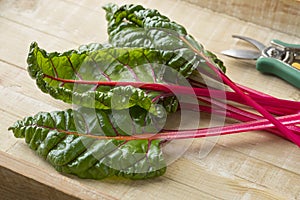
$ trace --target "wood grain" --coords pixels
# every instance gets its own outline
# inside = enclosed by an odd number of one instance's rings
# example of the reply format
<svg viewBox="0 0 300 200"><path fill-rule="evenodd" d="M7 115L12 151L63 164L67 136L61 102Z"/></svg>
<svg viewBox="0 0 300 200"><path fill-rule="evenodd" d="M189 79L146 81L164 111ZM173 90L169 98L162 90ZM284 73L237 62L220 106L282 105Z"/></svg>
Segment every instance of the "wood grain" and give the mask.
<svg viewBox="0 0 300 200"><path fill-rule="evenodd" d="M0 112L1 116L0 135L0 164L1 168L0 179L6 182L1 182L0 191L6 194L7 199L13 195L7 184L20 183L16 198L28 199L36 187L36 192L45 191L44 199L51 199L51 193L54 197L88 199L242 199L300 199L300 159L299 148L289 142L265 132L256 132L220 137L217 142L206 139L193 140L184 155L171 164L164 176L154 179L142 181L134 181L116 178L99 181L79 179L72 176L66 176L56 172L49 164L38 157L34 152L29 149L23 140L14 138L7 128L17 120L26 116L32 115L40 111L50 111L63 109L71 107L39 91L34 82L26 72L26 61L29 45L32 41L36 41L44 48L50 51L63 51L75 48L80 44L107 41L106 24L101 6L109 1L87 0L78 1L66 0L40 0L1 0L0 5L0 42L4 48L0 48ZM242 42L231 39L232 34L248 35L266 43L275 38L294 43L300 43L300 38L261 26L207 10L181 1L168 0L162 1L154 0L132 1L126 3L141 3L147 7L156 8L176 21L184 25L193 36L210 50L217 53L227 66L228 76L233 80L239 83L281 98L300 100L300 91L275 77L262 75L254 69L254 62L239 61L224 57L218 54L222 50L235 47L252 48ZM210 145L214 146L211 152L204 157L200 157L199 153L207 150ZM125 2L120 0L112 1L122 5Z"/></svg>
<svg viewBox="0 0 300 200"><path fill-rule="evenodd" d="M13 199L17 200L30 199L34 200L45 199L49 199L54 200L58 199L67 200L74 200L79 199L73 196L66 194L66 191L59 191L54 189L47 185L26 176L24 172L26 164L24 163L17 160L12 160L12 156L8 156L1 152L0 151L1 156L0 157L0 191L2 200L9 200ZM20 170L20 173L16 172L16 166L22 166L22 170ZM33 170L32 165L28 164L30 166L29 170ZM26 173L33 174L34 171L30 171ZM13 169L9 169L10 166ZM35 170L34 174L36 174Z"/></svg>
<svg viewBox="0 0 300 200"><path fill-rule="evenodd" d="M300 4L300 0L257 0L247 1L235 0L227 1L217 0L213 1L207 0L183 0L189 2L202 7L207 8L216 12L226 14L237 18L242 20L270 28L279 31L287 33L292 35L299 36L300 32L300 9L299 11Z"/></svg>
<svg viewBox="0 0 300 200"><path fill-rule="evenodd" d="M100 196L102 200L103 199L116 199L112 197L98 191L91 191L84 188L77 184L72 184L72 187L69 187L68 181L62 176L57 176L50 171L46 171L43 169L37 167L28 162L13 157L6 153L0 152L0 175L1 179L0 185L1 191L1 199L33 199L31 200L40 199L60 199L64 200L87 199L99 199ZM92 198L96 196L99 198Z"/></svg>

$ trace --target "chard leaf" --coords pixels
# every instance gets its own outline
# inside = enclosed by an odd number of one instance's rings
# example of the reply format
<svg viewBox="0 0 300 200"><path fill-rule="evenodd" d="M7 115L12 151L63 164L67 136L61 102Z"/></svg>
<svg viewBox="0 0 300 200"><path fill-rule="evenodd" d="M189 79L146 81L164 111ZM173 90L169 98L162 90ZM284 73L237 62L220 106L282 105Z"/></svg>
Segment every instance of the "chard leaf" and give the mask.
<svg viewBox="0 0 300 200"><path fill-rule="evenodd" d="M113 46L122 47L143 47L166 51L174 51L180 57L174 57L170 63L174 68L178 64L182 67L199 62L194 67L200 66L205 70L211 72L206 64L205 59L200 57L191 49L191 47L201 52L214 63L224 72L226 69L222 61L218 59L216 55L209 51L205 50L203 46L196 41L191 35L189 35L184 27L165 16L160 14L156 9L146 9L140 5L124 5L120 7L114 4L108 4L102 8L104 8L106 12L106 18L108 22L108 27L109 41ZM183 65L181 61L184 56L188 62ZM186 73L191 74L191 70Z"/></svg>
<svg viewBox="0 0 300 200"><path fill-rule="evenodd" d="M40 156L47 160L57 171L72 174L81 178L100 179L112 176L118 176L133 179L143 179L150 178L162 175L166 171L166 167L159 140L150 140L144 139L127 141L114 139L98 139L89 136L109 136L113 137L123 135L149 133L157 133L163 125L164 120L147 112L147 111L137 106L129 108L129 117L124 117L124 111L119 111L113 112L110 110L96 110L88 108L82 108L75 110L58 111L49 113L45 112L41 112L32 117L27 117L17 122L9 128L17 138L25 138L26 143ZM138 112L139 115L133 114Z"/></svg>
<svg viewBox="0 0 300 200"><path fill-rule="evenodd" d="M174 68L168 67L174 57L181 57L174 52L170 51L163 51L141 48L120 48L105 46L94 44L82 46L77 50L72 50L62 53L54 52L48 53L44 50L38 47L37 43L33 42L30 47L30 50L27 61L29 74L35 79L38 86L43 92L48 93L53 97L69 103L77 104L81 106L100 109L126 109L137 105L153 113L160 112L157 107L153 105L152 100L161 94L159 92L147 91L130 86L105 86L97 83L102 82L131 82L136 81L144 83L171 83L175 81L177 83L191 73L194 67L190 64L186 65L184 59L175 65L170 65ZM169 111L178 109L174 107L166 111Z"/></svg>

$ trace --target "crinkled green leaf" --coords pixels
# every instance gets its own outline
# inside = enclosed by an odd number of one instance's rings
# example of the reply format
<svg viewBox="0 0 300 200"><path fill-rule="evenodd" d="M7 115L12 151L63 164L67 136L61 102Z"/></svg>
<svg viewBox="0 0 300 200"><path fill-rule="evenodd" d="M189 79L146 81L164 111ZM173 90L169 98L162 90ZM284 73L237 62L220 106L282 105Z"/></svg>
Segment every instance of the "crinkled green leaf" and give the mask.
<svg viewBox="0 0 300 200"><path fill-rule="evenodd" d="M191 48L191 46L198 51L202 51L204 55L212 60L219 68L225 72L225 67L222 61L218 59L216 55L204 49L204 47L200 44L190 35L189 35L184 27L165 16L160 14L156 9L146 9L140 5L124 5L120 7L114 4L108 4L102 8L106 9L106 18L108 22L108 27L109 41L113 46L122 47L144 47L160 50L174 51L180 57L174 57L170 63L175 67L179 64L181 68L188 66L191 64L198 63L193 67L196 67L200 65L207 70L210 68L206 66L205 60L195 53ZM182 65L182 58L189 61L184 65ZM190 74L191 70L186 73ZM185 39L189 44L184 41Z"/></svg>
<svg viewBox="0 0 300 200"><path fill-rule="evenodd" d="M70 110L53 112L49 113L45 112L41 112L32 117L27 117L22 120L16 122L13 126L9 128L17 138L24 138L29 147L38 153L37 154L45 159L59 171L65 173L73 174L82 178L101 179L112 176L119 176L134 179L142 179L155 177L164 174L166 168L159 140L155 140L149 141L145 139L128 141L111 139L98 139L89 137L86 135L101 136L116 136L132 134L151 133L155 133L159 131L164 124L164 118L159 118L149 113L145 110L136 106L128 110L127 117L125 111L97 110L86 108L81 108L78 110Z"/></svg>
<svg viewBox="0 0 300 200"><path fill-rule="evenodd" d="M169 65L174 57L180 56L171 51L163 51L141 48L121 48L111 47L94 44L86 46L82 46L77 50L72 50L62 53L55 52L49 53L38 47L37 43L32 43L30 49L27 61L28 63L28 70L31 76L35 79L38 86L43 92L48 93L53 97L64 101L68 103L78 104L82 106L101 109L125 109L137 105L152 112L156 112L156 109L151 100L161 94L158 92L152 92L143 90L129 86L117 86L113 87L96 84L97 82L102 81L110 82L111 81L136 81L150 83L168 83L184 79L186 72L190 73L193 69L192 64L181 69L172 69ZM185 65L186 61L181 63L175 66ZM94 84L85 84L93 80Z"/></svg>

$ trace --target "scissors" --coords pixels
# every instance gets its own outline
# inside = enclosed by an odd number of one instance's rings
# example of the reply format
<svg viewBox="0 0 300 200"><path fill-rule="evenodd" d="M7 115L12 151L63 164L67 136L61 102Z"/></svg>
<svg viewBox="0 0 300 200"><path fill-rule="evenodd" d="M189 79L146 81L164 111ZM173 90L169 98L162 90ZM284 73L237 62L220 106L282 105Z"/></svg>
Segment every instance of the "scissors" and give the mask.
<svg viewBox="0 0 300 200"><path fill-rule="evenodd" d="M256 69L263 73L267 74L271 74L279 77L288 82L294 86L300 89L300 44L289 44L276 39L272 40L271 41L269 46L266 46L260 42L254 39L244 36L234 35L231 37L243 40L253 45L257 49L256 51L250 50L239 50L231 49L223 51L221 53L228 56L235 58L256 60Z"/></svg>

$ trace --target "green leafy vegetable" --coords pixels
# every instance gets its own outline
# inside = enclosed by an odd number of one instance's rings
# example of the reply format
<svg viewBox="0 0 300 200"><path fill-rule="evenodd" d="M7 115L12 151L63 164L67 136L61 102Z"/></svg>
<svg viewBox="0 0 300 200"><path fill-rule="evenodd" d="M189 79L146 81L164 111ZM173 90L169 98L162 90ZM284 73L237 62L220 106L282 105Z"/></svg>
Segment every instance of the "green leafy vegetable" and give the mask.
<svg viewBox="0 0 300 200"><path fill-rule="evenodd" d="M165 159L162 153L162 144L170 140L194 138L230 134L240 132L264 129L289 140L300 146L300 130L297 125L300 121L300 103L286 100L278 99L234 83L224 74L225 70L223 63L212 53L206 50L191 36L187 32L184 27L174 22L162 15L156 10L146 9L139 5L126 5L119 7L113 3L104 7L108 24L109 44L97 44L83 45L77 50L72 50L62 53L53 52L49 53L38 47L37 43L32 43L27 61L29 74L35 79L38 86L43 92L48 93L54 98L83 106L77 110L58 111L49 113L41 112L32 117L27 117L17 122L9 128L17 138L25 138L26 143L42 157L51 163L58 171L76 175L83 178L101 179L112 176L119 176L134 179L142 179L155 177L164 174L166 167ZM245 122L221 127L185 130L165 130L164 126L168 113L186 109L199 112L199 110ZM224 91L217 87L211 88L200 80L195 73L200 71L203 75L227 85L233 91ZM227 104L226 100L254 108L260 115ZM197 103L180 101L182 96L178 97L176 93L183 95L196 95ZM214 98L210 98L211 94L215 94Z"/></svg>
<svg viewBox="0 0 300 200"><path fill-rule="evenodd" d="M179 65L182 69L182 61L188 64L198 64L194 65L195 69L200 65L208 71L212 70L208 67L207 67L205 59L196 54L184 40L188 41L197 51L201 51L204 55L212 60L224 73L226 69L222 61L217 58L212 52L205 50L203 46L196 41L192 36L188 34L185 28L181 25L171 20L154 9L146 9L140 5L124 5L120 7L114 4L108 4L103 7L106 11L106 18L108 22L108 31L110 44L117 47L139 47L148 48L165 51L172 51L181 56L173 57L169 64L171 67L175 68ZM189 70L189 74L193 71ZM187 58L183 60L182 58Z"/></svg>
<svg viewBox="0 0 300 200"><path fill-rule="evenodd" d="M27 61L29 74L35 79L38 86L43 92L48 93L53 97L64 101L68 103L72 103L87 107L102 109L125 109L137 105L151 112L157 112L153 105L152 100L160 95L160 92L146 91L137 88L128 86L124 87L120 86L120 82L136 81L142 83L171 83L175 80L177 82L190 74L193 69L193 65L183 63L185 67L173 69L168 66L169 62L173 57L177 57L175 53L171 51L161 51L142 48L104 48L100 45L86 46L81 47L78 51L72 50L62 53L53 52L49 53L38 47L37 43L31 43L30 50ZM104 82L118 87L112 88L109 86L100 85ZM125 102L117 102L123 100L124 96L129 96ZM167 111L178 110L174 106ZM170 102L170 97L165 99ZM117 103L112 105L114 101Z"/></svg>
<svg viewBox="0 0 300 200"><path fill-rule="evenodd" d="M165 163L161 149L160 140L150 140L144 139L129 141L110 139L96 139L92 136L112 136L129 135L124 130L131 130L130 133L139 134L144 132L153 133L158 132L161 127L157 127L164 124L162 119L147 113L146 111L138 107L132 107L129 112L132 118L124 118L123 111L97 110L86 108L81 108L78 110L70 110L53 112L49 113L45 112L41 112L32 117L27 117L20 121L18 121L10 128L14 133L15 137L24 138L29 147L37 152L37 154L51 163L58 171L73 174L83 178L102 179L111 176L119 176L134 179L141 179L150 178L162 175L166 169Z"/></svg>

